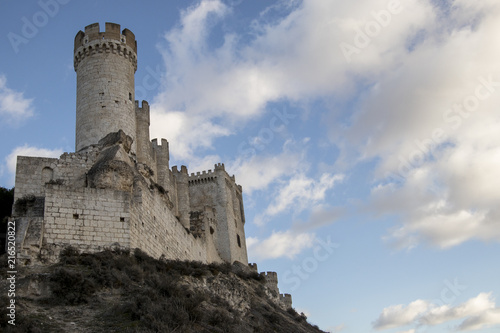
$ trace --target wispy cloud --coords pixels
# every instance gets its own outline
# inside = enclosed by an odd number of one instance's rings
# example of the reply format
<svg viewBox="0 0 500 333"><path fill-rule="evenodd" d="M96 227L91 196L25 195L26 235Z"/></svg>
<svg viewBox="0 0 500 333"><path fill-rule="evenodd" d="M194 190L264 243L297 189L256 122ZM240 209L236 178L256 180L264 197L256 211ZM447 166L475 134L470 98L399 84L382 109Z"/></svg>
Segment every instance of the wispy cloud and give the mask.
<svg viewBox="0 0 500 333"><path fill-rule="evenodd" d="M14 125L18 125L22 121L34 115L33 99L26 99L23 93L10 89L7 85L7 80L5 76L0 74L0 119L3 119L4 122Z"/></svg>
<svg viewBox="0 0 500 333"><path fill-rule="evenodd" d="M282 231L274 232L267 239L261 240L257 238L248 238L247 243L248 251L251 256L259 260L274 259L282 257L286 257L292 259L302 251L313 246L315 239L315 235L311 233L302 233L289 230L287 231Z"/></svg>
<svg viewBox="0 0 500 333"><path fill-rule="evenodd" d="M256 217L256 223L262 225L269 219L283 212L291 211L295 213L299 213L306 209L310 209L316 205L324 202L327 191L331 189L338 183L344 179L344 175L338 174L325 173L316 179L311 178L300 172L293 175L287 180L282 182L273 196L275 198L268 206L263 213Z"/></svg>
<svg viewBox="0 0 500 333"><path fill-rule="evenodd" d="M288 148L284 147L282 153L275 155L268 154L254 155L249 159L239 157L230 164L230 169L236 174L238 174L238 183L242 185L246 194L251 194L255 191L267 189L270 185L289 177L295 173L304 163L304 156L303 152L289 150Z"/></svg>
<svg viewBox="0 0 500 333"><path fill-rule="evenodd" d="M346 325L345 324L341 324L341 325L334 326L327 329L328 332L333 333L339 333L345 330L346 329Z"/></svg>

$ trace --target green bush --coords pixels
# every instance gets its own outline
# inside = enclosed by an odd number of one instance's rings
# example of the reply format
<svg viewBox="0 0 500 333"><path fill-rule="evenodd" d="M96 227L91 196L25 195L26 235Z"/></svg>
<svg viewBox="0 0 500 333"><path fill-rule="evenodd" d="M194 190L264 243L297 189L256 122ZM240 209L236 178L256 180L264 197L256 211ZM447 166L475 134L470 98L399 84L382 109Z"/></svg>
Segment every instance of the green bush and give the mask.
<svg viewBox="0 0 500 333"><path fill-rule="evenodd" d="M50 277L50 284L52 292L51 301L55 304L64 304L73 305L87 303L90 301L90 297L97 289L97 285L95 281L85 273L77 272L63 268L58 268Z"/></svg>

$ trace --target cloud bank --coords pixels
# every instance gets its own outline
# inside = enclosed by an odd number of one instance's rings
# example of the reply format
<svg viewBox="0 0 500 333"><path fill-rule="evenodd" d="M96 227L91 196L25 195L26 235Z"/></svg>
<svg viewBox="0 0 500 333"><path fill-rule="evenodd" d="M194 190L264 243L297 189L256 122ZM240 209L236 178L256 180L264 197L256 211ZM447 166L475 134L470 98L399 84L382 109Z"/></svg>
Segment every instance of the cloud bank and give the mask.
<svg viewBox="0 0 500 333"><path fill-rule="evenodd" d="M374 162L371 192L359 209L379 217L395 214L400 222L389 230L385 239L398 248L412 248L422 243L446 249L473 239L484 241L500 241L499 194L491 180L500 178L500 113L496 112L500 101L500 51L494 42L500 32L500 3L488 0L472 4L467 0L445 1L417 0L400 1L362 0L353 2L331 1L304 1L282 2L268 8L244 31L215 30L233 11L220 0L204 0L182 12L179 25L166 32L159 48L167 71L163 77L162 88L152 104L152 136L168 137L172 143L172 157L198 165L197 152L211 150L217 138L235 135L250 122L272 113L270 105L282 101L305 105L320 100L327 107L316 110L305 107L303 112L321 112L321 122L307 125L326 129L330 146L341 152L327 175L285 171L284 165L304 162L288 152L271 156L259 153L248 159L229 162L244 174L259 162L274 164L268 178L251 171L255 183L243 179L250 192L272 188L277 197L268 206L264 214L271 216L295 203L298 196L292 189L303 183L307 193L322 193L336 175L346 174L359 163ZM311 151L313 147L304 147L300 156ZM218 37L219 44L209 42Z"/></svg>

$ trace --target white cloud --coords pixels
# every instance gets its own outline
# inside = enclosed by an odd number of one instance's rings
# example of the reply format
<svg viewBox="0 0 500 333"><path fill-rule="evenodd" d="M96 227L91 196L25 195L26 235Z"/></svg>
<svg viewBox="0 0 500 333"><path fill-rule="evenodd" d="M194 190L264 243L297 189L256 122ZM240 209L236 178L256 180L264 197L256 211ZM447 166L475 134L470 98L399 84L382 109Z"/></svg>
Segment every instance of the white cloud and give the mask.
<svg viewBox="0 0 500 333"><path fill-rule="evenodd" d="M252 29L241 34L226 32L219 47L210 47L208 41L213 27L232 12L220 0L205 0L181 13L181 23L164 35L164 43L159 46L167 71L164 77L162 89L152 104L152 131L159 136L166 136L178 146L179 139L187 140L186 146L179 148L174 154L188 154L197 148L209 146L214 138L233 133L236 126L265 113L267 103L280 100L305 101L333 94L343 98L346 92L354 95L352 71L357 72L369 66L363 61L363 66L347 67L346 62L338 45L342 40L351 41L355 35L355 26L364 24L365 19L369 19L370 9L383 10L387 5L386 0L351 2L329 1L281 3L269 7L252 25ZM406 14L392 19L391 26L378 40L387 44L396 37L397 41L404 41L407 37L404 33L412 29L415 22L426 16L426 9L419 9L414 1L405 1ZM190 140L192 135L196 138L201 123L208 127L209 131L203 131L203 140ZM380 60L374 59L369 71L379 67ZM283 7L289 15L273 15L273 11L280 11ZM366 8L366 16L359 17L360 8ZM370 48L364 51L368 55L374 52ZM346 17L355 19L340 19Z"/></svg>
<svg viewBox="0 0 500 333"><path fill-rule="evenodd" d="M259 242L258 238L254 237L248 237L247 236L246 241L247 248L249 248L253 246Z"/></svg>
<svg viewBox="0 0 500 333"><path fill-rule="evenodd" d="M259 240L256 238L250 238L250 242L247 241L247 246L250 256L259 260L272 259L283 257L293 258L302 251L313 246L315 239L315 235L310 233L296 233L290 230L284 231L273 232L269 238L263 240Z"/></svg>
<svg viewBox="0 0 500 333"><path fill-rule="evenodd" d="M373 323L373 327L378 330L394 328L404 326L409 324L413 322L420 316L428 310L430 306L429 302L422 300L416 300L407 306L401 305L395 305L384 309L377 320Z"/></svg>
<svg viewBox="0 0 500 333"><path fill-rule="evenodd" d="M332 1L305 1L271 6L253 22L251 30L240 33L226 30L218 47L209 42L215 26L232 13L231 9L218 0L204 0L182 12L180 24L166 33L160 49L166 70L161 91L152 104L152 135L170 139L174 158L196 161L197 149L211 149L216 138L235 134L248 122L265 114L269 103L282 100L303 103L318 99L334 100L336 105L355 105L351 108L334 107L324 118L332 143L341 150L335 166L348 170L361 161L376 160L378 164L374 174L377 183L372 192L368 209L376 215L395 214L400 215L401 225L387 236L400 246L409 247L425 242L444 248L455 246L471 239L500 241L498 195L492 180L500 178L500 114L496 111L500 101L500 50L493 41L500 35L500 3L490 0L472 5L466 0L454 1L449 8L430 0L401 0L401 7L379 31L368 35L366 46L359 46L360 31L365 31L376 22L376 17L390 10L386 0ZM307 177L298 173L291 176L279 161L271 170L275 178L251 169L259 161L272 163L273 158L261 156L246 164L237 161L233 164L256 177L255 183L241 177L250 192L265 188L281 177L292 177L289 182L283 182L276 199L268 208L266 215L276 214L296 204L302 196L295 191L299 188L316 189L321 197L321 186L309 185ZM347 60L340 47L341 43L354 44L359 50ZM453 109L458 102L475 111ZM272 15L285 7L287 15ZM305 196L314 204L314 194Z"/></svg>
<svg viewBox="0 0 500 333"><path fill-rule="evenodd" d="M283 182L274 195L275 199L271 202L263 213L257 216L255 222L261 225L270 218L278 214L292 209L296 213L300 212L323 202L327 191L333 188L336 184L344 179L344 175L324 173L316 180L308 177L302 173L296 173L288 180Z"/></svg>
<svg viewBox="0 0 500 333"><path fill-rule="evenodd" d="M477 296L470 299L463 303L456 306L447 305L437 306L427 301L419 300L412 302L408 306L400 305L391 306L384 309L377 320L373 323L373 327L378 330L402 327L408 325L415 325L416 327L427 326L435 326L457 320L463 320L456 329L462 331L475 330L500 324L500 308L497 308L494 299L490 293L481 293ZM405 332L415 332L415 328Z"/></svg>
<svg viewBox="0 0 500 333"><path fill-rule="evenodd" d="M388 238L399 246L410 248L424 242L443 248L455 246L471 239L500 241L498 226L500 212L497 206L500 196L491 179L500 178L500 136L498 130L500 115L496 110L500 100L500 67L496 59L500 56L500 51L490 41L499 37L500 4L489 1L473 9L464 1L455 1L450 12L440 13L435 7L429 13L426 26L421 26L423 39L411 51L399 50L397 65L390 66L390 71L380 72L352 120L352 125L337 132L333 138L342 142L342 158L353 163L367 159L377 159L379 163L375 173L378 184L373 187L370 202L370 212L381 215L394 214L400 217L401 226L391 231ZM395 42L389 49L397 51L401 44ZM457 103L464 106L456 108Z"/></svg>
<svg viewBox="0 0 500 333"><path fill-rule="evenodd" d="M245 193L252 194L253 191L264 190L271 185L291 176L299 170L305 170L309 164L305 162L307 149L301 147L294 142L290 141L286 141L283 146L282 153L277 155L253 154L250 157L246 155L239 156L231 163L229 163L229 167L238 177L237 182L243 186Z"/></svg>
<svg viewBox="0 0 500 333"><path fill-rule="evenodd" d="M11 176L9 180L9 186L14 184L16 169L17 160L17 156L45 157L57 158L63 153L63 149L51 149L39 148L31 146L25 144L25 145L14 148L10 154L5 158L6 167Z"/></svg>
<svg viewBox="0 0 500 333"><path fill-rule="evenodd" d="M449 304L434 308L420 318L420 323L431 326L437 325L445 322L477 315L493 309L495 308L495 303L493 299L491 299L491 294L483 293L455 307L450 307Z"/></svg>
<svg viewBox="0 0 500 333"><path fill-rule="evenodd" d="M500 308L488 310L476 316L472 316L463 322L458 328L461 331L467 331L483 329L489 328L495 325L500 325Z"/></svg>
<svg viewBox="0 0 500 333"><path fill-rule="evenodd" d="M17 124L21 121L33 116L34 109L32 104L33 100L24 98L23 93L15 91L7 87L7 80L4 75L0 75L0 119L9 123Z"/></svg>

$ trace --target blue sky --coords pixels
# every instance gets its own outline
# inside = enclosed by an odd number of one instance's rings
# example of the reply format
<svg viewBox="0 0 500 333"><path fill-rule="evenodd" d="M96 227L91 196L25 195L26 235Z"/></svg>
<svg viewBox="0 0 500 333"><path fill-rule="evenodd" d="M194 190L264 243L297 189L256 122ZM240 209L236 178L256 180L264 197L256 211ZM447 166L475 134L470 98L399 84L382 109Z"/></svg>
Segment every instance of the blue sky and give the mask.
<svg viewBox="0 0 500 333"><path fill-rule="evenodd" d="M13 187L16 155L58 156L65 151L74 151L76 82L72 59L74 35L90 23L115 22L135 33L138 44L138 69L136 73L136 99L148 100L152 107L151 136L169 139L172 165L187 165L190 172L210 169L220 161L244 188L247 242L250 262L257 262L260 271L278 271L280 291L293 294L294 306L322 329L337 332L430 333L464 331L496 332L500 327L500 208L500 131L500 3L495 0L449 0L257 1L239 0L161 1L0 0L0 186Z"/></svg>

